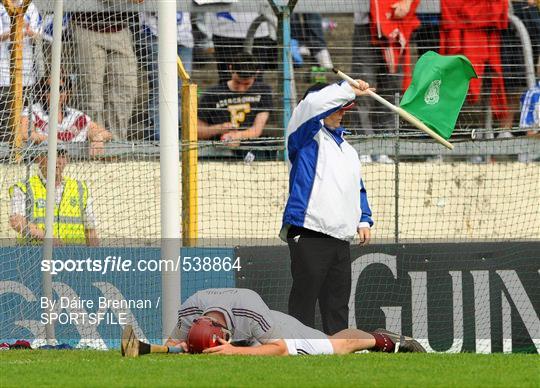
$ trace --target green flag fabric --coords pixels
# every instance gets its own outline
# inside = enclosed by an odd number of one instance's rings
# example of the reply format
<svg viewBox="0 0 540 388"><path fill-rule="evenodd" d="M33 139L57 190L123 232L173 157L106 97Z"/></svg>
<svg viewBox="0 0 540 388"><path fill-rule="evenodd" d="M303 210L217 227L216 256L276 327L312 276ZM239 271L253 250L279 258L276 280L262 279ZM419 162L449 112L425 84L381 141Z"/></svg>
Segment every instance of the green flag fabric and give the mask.
<svg viewBox="0 0 540 388"><path fill-rule="evenodd" d="M478 78L470 61L463 55L446 56L440 55L432 51L429 51L420 57L415 66L411 83L409 87L404 94L400 104L400 107L417 118L445 139L449 139L453 131L461 108L465 100L471 78Z"/></svg>

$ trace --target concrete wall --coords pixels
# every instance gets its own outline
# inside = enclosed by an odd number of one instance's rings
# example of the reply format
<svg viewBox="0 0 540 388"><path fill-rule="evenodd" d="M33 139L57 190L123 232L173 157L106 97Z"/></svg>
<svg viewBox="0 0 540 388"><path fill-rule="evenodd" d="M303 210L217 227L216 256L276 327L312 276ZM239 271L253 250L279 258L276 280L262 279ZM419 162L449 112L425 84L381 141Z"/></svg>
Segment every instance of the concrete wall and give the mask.
<svg viewBox="0 0 540 388"><path fill-rule="evenodd" d="M399 231L401 239L540 239L540 166L536 163L527 164L515 163L480 164L454 163L433 164L423 163L402 163L399 167ZM227 239L248 239L247 243L258 238L276 238L280 227L282 212L287 197L288 175L286 164L281 162L255 162L251 164L216 162L200 162L199 167L199 237L212 239L212 245L228 245L233 243ZM159 195L159 163L155 161L104 162L71 163L65 173L75 178L86 180L90 188L99 225L99 235L103 238L141 238L158 239L160 226ZM370 164L363 167L363 172L376 224L372 234L376 240L393 240L395 227L395 165ZM9 207L8 186L25 176L25 168L11 165L0 165L0 237L15 237L8 225Z"/></svg>

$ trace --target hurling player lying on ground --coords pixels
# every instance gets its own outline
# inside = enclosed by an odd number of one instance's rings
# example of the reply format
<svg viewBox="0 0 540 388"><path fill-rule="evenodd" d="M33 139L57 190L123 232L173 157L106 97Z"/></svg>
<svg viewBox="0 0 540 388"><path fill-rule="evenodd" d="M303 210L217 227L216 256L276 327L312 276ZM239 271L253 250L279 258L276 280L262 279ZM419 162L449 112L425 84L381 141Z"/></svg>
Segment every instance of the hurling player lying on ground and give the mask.
<svg viewBox="0 0 540 388"><path fill-rule="evenodd" d="M177 326L165 345L154 345L139 341L131 326L125 326L122 338L122 356L133 357L150 353L186 353L265 355L291 355L346 354L364 350L388 352L426 352L416 340L381 329L370 333L355 329L345 329L329 337L322 332L304 325L296 319L281 312L270 310L257 293L249 289L224 288L222 289L209 289L197 292L185 301L179 310Z"/></svg>

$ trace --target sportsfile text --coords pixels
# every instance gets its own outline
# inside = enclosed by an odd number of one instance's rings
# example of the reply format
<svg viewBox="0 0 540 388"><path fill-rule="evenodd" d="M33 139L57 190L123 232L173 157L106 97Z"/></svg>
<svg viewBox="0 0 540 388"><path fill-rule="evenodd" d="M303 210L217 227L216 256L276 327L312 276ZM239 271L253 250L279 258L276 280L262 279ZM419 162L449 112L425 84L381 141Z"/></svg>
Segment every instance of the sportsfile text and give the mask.
<svg viewBox="0 0 540 388"><path fill-rule="evenodd" d="M110 272L125 272L136 271L145 272L168 271L199 272L220 272L241 271L240 258L222 257L198 257L180 256L176 259L141 259L134 262L133 260L110 255L103 259L99 258L75 259L57 260L59 259L45 260L41 260L41 272L49 272L53 275L63 272L96 272L104 275Z"/></svg>

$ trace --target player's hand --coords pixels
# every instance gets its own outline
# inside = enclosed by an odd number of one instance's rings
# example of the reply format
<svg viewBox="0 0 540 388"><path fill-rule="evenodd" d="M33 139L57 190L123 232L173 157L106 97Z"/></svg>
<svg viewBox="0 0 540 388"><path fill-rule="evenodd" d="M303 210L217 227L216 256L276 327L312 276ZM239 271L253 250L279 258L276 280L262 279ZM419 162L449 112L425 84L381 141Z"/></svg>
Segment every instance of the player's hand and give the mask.
<svg viewBox="0 0 540 388"><path fill-rule="evenodd" d="M412 1L410 0L402 0L395 3L390 7L394 9L394 12L393 17L396 19L401 19L405 17L409 13L411 6Z"/></svg>
<svg viewBox="0 0 540 388"><path fill-rule="evenodd" d="M231 355L238 354L238 348L221 338L218 338L218 340L221 344L221 345L203 350L203 353L207 354L224 355Z"/></svg>
<svg viewBox="0 0 540 388"><path fill-rule="evenodd" d="M359 237L361 247L362 246L368 245L371 239L371 229L368 227L362 227L357 230Z"/></svg>
<svg viewBox="0 0 540 388"><path fill-rule="evenodd" d="M370 88L368 83L360 79L355 80L359 84L358 88L354 86L351 85L354 92L356 96L363 96L368 94L368 90L375 91L375 88Z"/></svg>
<svg viewBox="0 0 540 388"><path fill-rule="evenodd" d="M189 350L188 349L187 343L184 341L169 339L165 344L165 346L174 347L179 347L183 349L184 351L184 353L188 353Z"/></svg>

